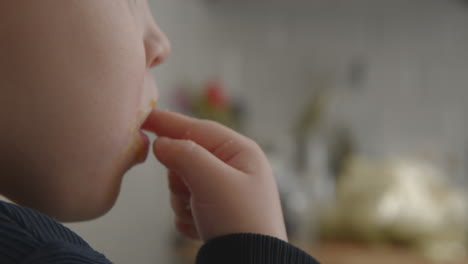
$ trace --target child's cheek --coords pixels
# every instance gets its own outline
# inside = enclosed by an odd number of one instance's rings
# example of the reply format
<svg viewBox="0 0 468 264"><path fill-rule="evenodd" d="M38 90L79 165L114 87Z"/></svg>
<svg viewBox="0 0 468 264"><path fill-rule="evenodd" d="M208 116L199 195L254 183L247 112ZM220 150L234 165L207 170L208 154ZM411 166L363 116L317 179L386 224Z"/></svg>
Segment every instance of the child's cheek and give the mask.
<svg viewBox="0 0 468 264"><path fill-rule="evenodd" d="M13 87L11 94L0 99L4 110L0 115L0 119L15 131L2 136L16 142L12 150L20 149L16 159L24 164L24 176L35 175L47 179L40 182L60 182L60 188L49 187L47 193L63 189L68 191L59 200L70 200L70 207L64 202L62 208L76 208L81 201L84 209L94 203L100 204L95 197L112 200L116 194L122 174L144 155L143 141L139 134L139 128L146 114L157 100L157 92L150 74L146 68L145 52L142 37L127 9L122 8L121 1L48 1L24 3L24 16L5 19L9 23L3 28L15 28L15 30L3 32L6 37L0 45L5 52L1 53L0 67L4 73L3 83ZM88 186L90 182L96 182L92 189ZM24 188L35 188L29 184ZM36 188L38 192L44 189Z"/></svg>

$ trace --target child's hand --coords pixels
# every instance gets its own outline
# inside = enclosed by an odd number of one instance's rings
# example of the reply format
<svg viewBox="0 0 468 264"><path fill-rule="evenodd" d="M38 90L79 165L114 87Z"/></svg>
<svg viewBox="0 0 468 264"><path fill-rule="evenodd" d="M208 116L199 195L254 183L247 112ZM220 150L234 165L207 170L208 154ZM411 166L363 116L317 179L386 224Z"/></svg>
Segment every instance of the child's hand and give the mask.
<svg viewBox="0 0 468 264"><path fill-rule="evenodd" d="M171 204L176 216L175 223L178 230L183 234L191 238L200 238L205 241L219 236L236 233L257 233L276 237L287 241L287 237L276 184L268 161L264 154L255 142L215 122L195 119L171 112L154 109L143 128L153 132L159 136L153 145L153 150L158 160L168 168L169 186L171 193Z"/></svg>

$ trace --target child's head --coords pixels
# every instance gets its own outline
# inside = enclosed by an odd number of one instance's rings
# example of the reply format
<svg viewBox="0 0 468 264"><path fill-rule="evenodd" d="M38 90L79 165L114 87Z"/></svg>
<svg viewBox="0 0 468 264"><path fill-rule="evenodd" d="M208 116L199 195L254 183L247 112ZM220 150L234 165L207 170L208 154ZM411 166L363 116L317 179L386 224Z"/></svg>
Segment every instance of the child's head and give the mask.
<svg viewBox="0 0 468 264"><path fill-rule="evenodd" d="M35 208L64 221L89 219L102 215L112 207L118 194L123 174L134 165L142 161L140 127L157 99L157 91L149 69L163 61L169 53L168 41L155 24L145 0L48 0L34 1L17 0L1 2L0 10L0 193L17 202Z"/></svg>

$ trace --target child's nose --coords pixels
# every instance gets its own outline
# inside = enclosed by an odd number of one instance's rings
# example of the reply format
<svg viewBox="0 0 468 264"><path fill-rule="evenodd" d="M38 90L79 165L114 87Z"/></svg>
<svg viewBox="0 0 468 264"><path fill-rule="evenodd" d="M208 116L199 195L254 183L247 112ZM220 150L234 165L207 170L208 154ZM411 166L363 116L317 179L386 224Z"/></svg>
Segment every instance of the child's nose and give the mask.
<svg viewBox="0 0 468 264"><path fill-rule="evenodd" d="M155 25L146 35L145 38L145 47L147 63L148 68L154 67L160 64L166 60L170 53L171 48L170 47L170 43L165 34Z"/></svg>

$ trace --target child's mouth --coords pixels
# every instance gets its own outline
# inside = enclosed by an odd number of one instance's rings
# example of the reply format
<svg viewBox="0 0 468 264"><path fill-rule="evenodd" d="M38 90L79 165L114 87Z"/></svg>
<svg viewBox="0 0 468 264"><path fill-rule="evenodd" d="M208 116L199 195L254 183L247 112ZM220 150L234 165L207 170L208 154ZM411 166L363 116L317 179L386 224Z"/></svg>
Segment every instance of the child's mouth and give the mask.
<svg viewBox="0 0 468 264"><path fill-rule="evenodd" d="M142 131L140 130L139 132L141 140L141 143L137 150L136 159L138 163L141 163L145 161L148 155L150 143L149 137Z"/></svg>
<svg viewBox="0 0 468 264"><path fill-rule="evenodd" d="M132 133L135 137L134 141L131 148L134 149L130 152L133 152L135 162L139 163L143 163L147 158L150 146L150 141L148 136L143 131L145 124L148 120L149 115L156 105L156 101L153 99L150 103L150 108L145 112L141 111L139 114L141 118L139 121L137 129Z"/></svg>

